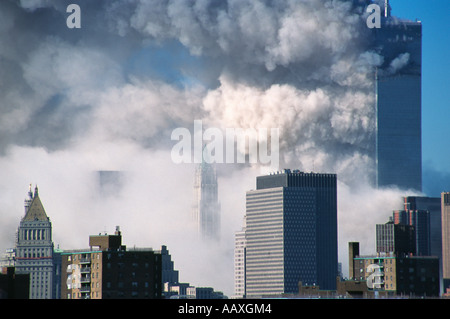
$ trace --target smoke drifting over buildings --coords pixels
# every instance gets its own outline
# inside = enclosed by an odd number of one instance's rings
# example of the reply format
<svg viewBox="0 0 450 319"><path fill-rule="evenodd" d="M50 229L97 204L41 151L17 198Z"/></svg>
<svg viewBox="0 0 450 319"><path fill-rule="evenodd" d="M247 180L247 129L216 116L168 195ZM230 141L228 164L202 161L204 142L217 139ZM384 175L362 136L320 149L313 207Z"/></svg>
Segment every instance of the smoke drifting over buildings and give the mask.
<svg viewBox="0 0 450 319"><path fill-rule="evenodd" d="M339 241L343 245L339 253L346 257L346 243L350 240L372 243L367 234L373 233L373 223L384 222L392 209L400 205L402 193L395 190L375 190L371 184L374 172L375 109L373 72L375 67L387 65L385 72L393 72L410 60L407 53L387 61L371 44L371 31L366 25L365 1L260 1L248 0L209 1L87 0L77 1L81 9L81 29L70 29L66 27L67 7L72 1L32 0L0 1L0 71L0 168L3 177L0 183L0 213L2 217L2 249L12 246L15 230L23 212L21 204L28 184L37 183L54 227L54 241L64 249L87 245L73 240L120 224L131 244L159 247L165 243L171 251L182 281L210 285L231 295L232 284L234 232L240 228L244 212L245 192L254 187L255 177L265 169L256 165L221 165L218 169L219 199L221 203L222 240L218 248L197 246L195 236L184 229L190 223L194 165L175 164L170 160L171 132L178 127L190 128L196 118L211 127L280 128L280 166L309 171L338 173ZM114 196L98 197L98 184L93 171L127 171L127 176ZM368 214L381 217L366 226ZM383 213L377 206L381 201L388 209ZM361 233L355 232L354 223L361 227Z"/></svg>

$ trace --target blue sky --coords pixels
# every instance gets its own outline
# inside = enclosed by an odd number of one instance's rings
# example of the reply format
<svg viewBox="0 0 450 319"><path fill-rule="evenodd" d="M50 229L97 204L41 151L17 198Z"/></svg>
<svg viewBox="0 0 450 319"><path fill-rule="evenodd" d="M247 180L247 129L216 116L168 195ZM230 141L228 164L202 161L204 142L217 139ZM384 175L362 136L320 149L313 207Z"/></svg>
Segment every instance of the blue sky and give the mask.
<svg viewBox="0 0 450 319"><path fill-rule="evenodd" d="M448 77L450 73L450 0L391 0L392 15L413 20L417 19L422 21L423 34L422 43L422 57L423 61L422 70L422 147L424 174L424 192L437 183L432 178L436 174L428 174L429 168L439 171L450 177L450 167L449 163L450 153L449 141L450 131L450 82ZM450 180L444 182L440 176L441 184L448 185L446 191L450 190ZM434 193L429 196L439 196Z"/></svg>

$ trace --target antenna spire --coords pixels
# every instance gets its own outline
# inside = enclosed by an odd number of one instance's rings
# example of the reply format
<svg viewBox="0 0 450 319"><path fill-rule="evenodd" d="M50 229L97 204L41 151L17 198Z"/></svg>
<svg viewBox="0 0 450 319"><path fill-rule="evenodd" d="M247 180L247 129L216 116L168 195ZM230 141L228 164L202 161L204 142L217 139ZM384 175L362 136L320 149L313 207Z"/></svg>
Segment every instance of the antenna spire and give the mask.
<svg viewBox="0 0 450 319"><path fill-rule="evenodd" d="M385 17L390 17L391 15L391 11L390 13L391 9L389 4L389 0L385 0Z"/></svg>

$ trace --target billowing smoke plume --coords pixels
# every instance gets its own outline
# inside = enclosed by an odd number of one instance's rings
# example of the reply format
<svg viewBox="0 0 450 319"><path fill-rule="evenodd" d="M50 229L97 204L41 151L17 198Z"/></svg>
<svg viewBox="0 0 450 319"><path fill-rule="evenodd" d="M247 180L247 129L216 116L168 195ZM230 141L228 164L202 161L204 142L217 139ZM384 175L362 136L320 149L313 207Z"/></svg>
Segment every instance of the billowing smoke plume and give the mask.
<svg viewBox="0 0 450 319"><path fill-rule="evenodd" d="M261 167L246 165L222 165L219 171L219 194L222 205L222 241L220 247L202 247L187 227L191 207L194 165L171 162L170 150L174 143L170 138L173 129L179 127L191 128L195 119L202 119L206 125L221 128L280 128L280 166L310 171L338 173L339 181L340 255L345 262L347 240L374 243L366 234L374 232L375 222L384 222L392 209L398 208L400 197L397 191L376 191L370 186L374 165L374 97L373 68L385 62L370 46L364 5L357 5L358 1L328 0L289 1L221 0L181 1L117 0L77 1L81 9L81 29L69 29L66 24L68 0L8 0L0 2L0 145L1 157L0 206L2 222L2 249L14 246L14 233L23 214L22 204L29 183L38 184L42 201L53 224L54 240L63 250L87 246L88 236L121 225L125 244L158 248L165 243L168 247L182 280L197 285L209 285L230 295L233 291L233 234L240 228L245 209L245 191L252 189ZM99 191L98 171L121 171L121 188L108 188L110 195ZM405 54L391 63L391 73L409 60Z"/></svg>

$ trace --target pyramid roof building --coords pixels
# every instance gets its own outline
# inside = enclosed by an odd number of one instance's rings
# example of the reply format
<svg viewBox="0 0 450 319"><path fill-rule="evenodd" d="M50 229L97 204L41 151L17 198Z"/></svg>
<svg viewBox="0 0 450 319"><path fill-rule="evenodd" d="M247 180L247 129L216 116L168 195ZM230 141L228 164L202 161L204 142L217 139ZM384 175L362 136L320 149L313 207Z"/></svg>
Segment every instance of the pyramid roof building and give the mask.
<svg viewBox="0 0 450 319"><path fill-rule="evenodd" d="M42 203L39 197L37 185L35 189L34 195L23 219L21 220L26 221L48 221L49 219L46 213Z"/></svg>

